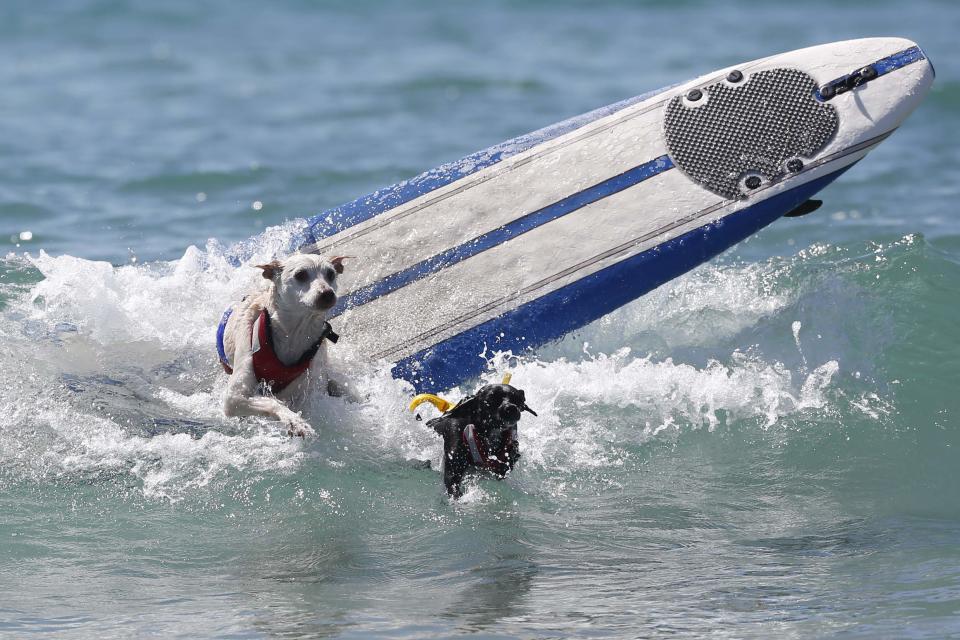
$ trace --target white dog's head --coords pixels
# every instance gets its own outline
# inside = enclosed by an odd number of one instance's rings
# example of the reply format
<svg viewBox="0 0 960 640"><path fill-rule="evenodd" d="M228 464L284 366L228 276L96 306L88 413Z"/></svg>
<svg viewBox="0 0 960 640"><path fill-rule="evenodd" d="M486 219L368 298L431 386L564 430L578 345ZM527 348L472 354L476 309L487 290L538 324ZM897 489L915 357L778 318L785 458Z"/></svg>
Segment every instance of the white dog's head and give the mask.
<svg viewBox="0 0 960 640"><path fill-rule="evenodd" d="M282 261L275 260L270 263L256 266L263 270L263 277L274 282L273 299L278 309L295 313L314 312L326 312L336 304L337 276L342 273L344 256L330 258L309 254L295 254Z"/></svg>

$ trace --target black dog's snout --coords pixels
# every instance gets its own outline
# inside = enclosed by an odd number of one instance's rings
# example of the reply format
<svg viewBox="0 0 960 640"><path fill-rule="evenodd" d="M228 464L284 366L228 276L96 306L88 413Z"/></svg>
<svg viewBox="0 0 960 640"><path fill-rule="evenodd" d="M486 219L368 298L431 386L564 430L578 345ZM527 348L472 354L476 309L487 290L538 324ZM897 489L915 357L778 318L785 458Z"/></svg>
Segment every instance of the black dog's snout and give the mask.
<svg viewBox="0 0 960 640"><path fill-rule="evenodd" d="M515 405L511 403L504 403L499 410L501 420L513 423L519 421L521 414L521 410Z"/></svg>

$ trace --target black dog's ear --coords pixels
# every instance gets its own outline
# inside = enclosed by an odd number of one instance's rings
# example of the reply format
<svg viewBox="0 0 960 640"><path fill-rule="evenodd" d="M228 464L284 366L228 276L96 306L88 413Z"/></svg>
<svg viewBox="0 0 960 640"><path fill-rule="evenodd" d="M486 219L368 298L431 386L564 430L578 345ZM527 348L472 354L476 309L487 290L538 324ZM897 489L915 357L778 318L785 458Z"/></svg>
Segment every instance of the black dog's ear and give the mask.
<svg viewBox="0 0 960 640"><path fill-rule="evenodd" d="M278 260L274 260L267 264L255 265L256 268L262 269L262 275L265 279L272 280L283 271L283 265Z"/></svg>
<svg viewBox="0 0 960 640"><path fill-rule="evenodd" d="M449 422L449 418L445 415L428 420L426 426L432 429L438 434L443 435Z"/></svg>
<svg viewBox="0 0 960 640"><path fill-rule="evenodd" d="M521 411L525 411L530 413L534 416L537 417L538 414L526 404L526 400L525 393L522 389L516 389L520 400L519 405Z"/></svg>
<svg viewBox="0 0 960 640"><path fill-rule="evenodd" d="M443 417L449 417L464 418L468 420L472 420L477 407L479 403L477 396L469 396L463 399L455 406L446 413Z"/></svg>

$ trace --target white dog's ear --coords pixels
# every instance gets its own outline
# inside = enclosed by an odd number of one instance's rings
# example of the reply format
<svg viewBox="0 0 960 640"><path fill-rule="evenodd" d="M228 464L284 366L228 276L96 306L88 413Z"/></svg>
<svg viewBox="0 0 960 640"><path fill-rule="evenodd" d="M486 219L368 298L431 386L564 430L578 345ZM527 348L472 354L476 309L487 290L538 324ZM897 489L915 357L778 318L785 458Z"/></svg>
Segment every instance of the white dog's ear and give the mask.
<svg viewBox="0 0 960 640"><path fill-rule="evenodd" d="M332 265L333 265L335 270L338 274L342 274L344 270L343 261L345 259L351 259L355 256L336 256L329 259Z"/></svg>
<svg viewBox="0 0 960 640"><path fill-rule="evenodd" d="M262 269L262 275L265 279L272 280L283 271L283 265L278 260L274 260L267 264L255 265L256 268Z"/></svg>

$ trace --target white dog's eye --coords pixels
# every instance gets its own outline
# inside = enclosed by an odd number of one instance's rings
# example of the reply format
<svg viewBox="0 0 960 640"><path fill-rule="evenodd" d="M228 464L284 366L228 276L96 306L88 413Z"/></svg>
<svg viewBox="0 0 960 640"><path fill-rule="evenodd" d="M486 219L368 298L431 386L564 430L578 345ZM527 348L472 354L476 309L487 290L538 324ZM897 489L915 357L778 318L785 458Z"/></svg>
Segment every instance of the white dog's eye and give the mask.
<svg viewBox="0 0 960 640"><path fill-rule="evenodd" d="M329 267L325 267L323 271L323 276L328 282L332 282L336 277L336 273L333 269Z"/></svg>
<svg viewBox="0 0 960 640"><path fill-rule="evenodd" d="M294 275L295 281L302 283L306 283L310 278L309 273L305 270L298 270Z"/></svg>

